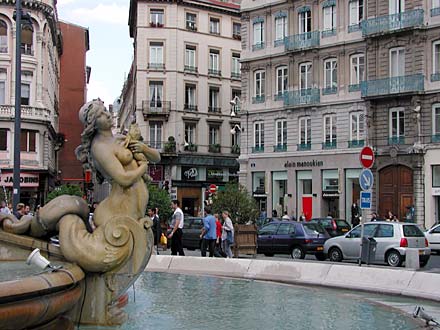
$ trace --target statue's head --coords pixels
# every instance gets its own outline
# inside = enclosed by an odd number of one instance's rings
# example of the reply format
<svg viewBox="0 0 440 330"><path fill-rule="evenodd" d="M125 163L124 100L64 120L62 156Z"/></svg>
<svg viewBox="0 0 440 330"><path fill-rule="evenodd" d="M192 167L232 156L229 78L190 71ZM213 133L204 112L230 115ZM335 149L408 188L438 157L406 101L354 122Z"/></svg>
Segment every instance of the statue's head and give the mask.
<svg viewBox="0 0 440 330"><path fill-rule="evenodd" d="M79 119L83 124L86 127L95 122L96 118L97 111L98 109L102 109L106 110L106 109L103 102L98 98L98 99L93 100L86 103L82 106L79 112Z"/></svg>

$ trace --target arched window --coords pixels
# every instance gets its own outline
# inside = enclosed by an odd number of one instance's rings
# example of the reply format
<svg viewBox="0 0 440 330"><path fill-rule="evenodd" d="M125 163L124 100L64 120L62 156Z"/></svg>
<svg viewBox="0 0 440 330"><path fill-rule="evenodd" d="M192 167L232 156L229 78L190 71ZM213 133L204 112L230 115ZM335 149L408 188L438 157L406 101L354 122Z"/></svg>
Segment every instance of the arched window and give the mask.
<svg viewBox="0 0 440 330"><path fill-rule="evenodd" d="M21 40L21 46L22 54L29 55L33 55L33 29L31 25L30 24L26 24L22 26Z"/></svg>
<svg viewBox="0 0 440 330"><path fill-rule="evenodd" d="M7 53L8 51L8 41L7 37L8 33L7 28L7 23L2 20L0 20L0 53Z"/></svg>

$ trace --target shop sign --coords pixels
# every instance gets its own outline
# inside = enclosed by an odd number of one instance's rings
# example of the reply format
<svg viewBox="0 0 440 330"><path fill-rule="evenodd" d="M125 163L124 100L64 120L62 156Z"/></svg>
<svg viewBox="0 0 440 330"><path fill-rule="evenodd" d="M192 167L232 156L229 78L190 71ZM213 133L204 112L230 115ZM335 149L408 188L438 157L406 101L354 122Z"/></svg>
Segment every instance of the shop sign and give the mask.
<svg viewBox="0 0 440 330"><path fill-rule="evenodd" d="M189 180L195 180L198 176L198 171L196 167L182 167L182 179Z"/></svg>
<svg viewBox="0 0 440 330"><path fill-rule="evenodd" d="M339 198L339 191L323 191L322 193L322 197L325 198Z"/></svg>
<svg viewBox="0 0 440 330"><path fill-rule="evenodd" d="M436 188L432 188L432 195L435 196L440 196L440 187Z"/></svg>
<svg viewBox="0 0 440 330"><path fill-rule="evenodd" d="M39 185L39 175L37 174L25 173L20 173L20 187L38 187ZM0 179L1 183L2 186L7 187L13 187L13 173L1 173Z"/></svg>
<svg viewBox="0 0 440 330"><path fill-rule="evenodd" d="M222 181L224 176L223 169L207 169L207 180L210 181Z"/></svg>
<svg viewBox="0 0 440 330"><path fill-rule="evenodd" d="M284 165L285 168L305 167L322 167L324 164L324 162L319 160L313 160L309 161L296 161L298 162L292 161L287 161Z"/></svg>

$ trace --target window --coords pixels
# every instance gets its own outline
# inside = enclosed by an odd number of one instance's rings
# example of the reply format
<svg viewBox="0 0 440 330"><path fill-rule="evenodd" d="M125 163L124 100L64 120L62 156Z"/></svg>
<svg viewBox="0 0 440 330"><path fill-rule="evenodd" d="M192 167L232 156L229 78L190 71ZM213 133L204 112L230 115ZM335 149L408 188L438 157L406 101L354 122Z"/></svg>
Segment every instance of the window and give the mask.
<svg viewBox="0 0 440 330"><path fill-rule="evenodd" d="M189 144L195 144L195 138L196 124L192 123L185 123L185 142L187 142Z"/></svg>
<svg viewBox="0 0 440 330"><path fill-rule="evenodd" d="M220 71L219 67L220 67L219 61L220 59L219 50L214 49L210 49L209 52L209 74L218 75L220 75Z"/></svg>
<svg viewBox="0 0 440 330"><path fill-rule="evenodd" d="M8 35L7 24L2 20L0 20L0 53L7 53L8 51L8 38L7 33Z"/></svg>
<svg viewBox="0 0 440 330"><path fill-rule="evenodd" d="M219 101L219 89L217 88L210 87L209 90L209 104L208 111L211 112L220 112Z"/></svg>
<svg viewBox="0 0 440 330"><path fill-rule="evenodd" d="M334 59L329 59L325 61L324 62L324 87L329 93L331 92L335 92L337 89L338 84L337 81L337 60L333 58Z"/></svg>
<svg viewBox="0 0 440 330"><path fill-rule="evenodd" d="M256 122L254 125L254 146L255 148L260 150L264 150L264 123L262 122Z"/></svg>
<svg viewBox="0 0 440 330"><path fill-rule="evenodd" d="M363 112L355 112L350 114L350 128L351 126L350 135L350 140L351 142L355 141L359 141L363 140L364 132L364 126L365 116Z"/></svg>
<svg viewBox="0 0 440 330"><path fill-rule="evenodd" d="M398 14L404 12L404 4L405 0L389 0L389 15Z"/></svg>
<svg viewBox="0 0 440 330"><path fill-rule="evenodd" d="M22 54L29 55L33 55L33 30L32 26L28 24L24 24L22 27L22 31L21 36L22 40L21 41L21 48Z"/></svg>
<svg viewBox="0 0 440 330"><path fill-rule="evenodd" d="M191 84L186 84L185 87L185 109L190 110L197 110L196 101L196 86Z"/></svg>
<svg viewBox="0 0 440 330"><path fill-rule="evenodd" d="M235 114L240 113L240 106L241 90L233 89L232 91L232 95L231 100L236 100L235 105L234 105L232 110L233 110ZM238 98L238 102L237 100Z"/></svg>
<svg viewBox="0 0 440 330"><path fill-rule="evenodd" d="M161 42L151 42L150 45L150 56L149 67L152 68L163 68L163 43Z"/></svg>
<svg viewBox="0 0 440 330"><path fill-rule="evenodd" d="M5 103L5 81L0 81L0 105L4 105Z"/></svg>
<svg viewBox="0 0 440 330"><path fill-rule="evenodd" d="M405 134L405 123L404 108L394 108L390 109L390 122L389 135L393 140L393 142L399 142L400 138L404 136Z"/></svg>
<svg viewBox="0 0 440 330"><path fill-rule="evenodd" d="M153 108L162 108L163 104L163 82L152 81L149 83L150 101L150 109Z"/></svg>
<svg viewBox="0 0 440 330"><path fill-rule="evenodd" d="M149 127L150 137L149 144L152 148L159 149L162 147L162 142L161 144L162 138L162 123L160 122L150 122Z"/></svg>
<svg viewBox="0 0 440 330"><path fill-rule="evenodd" d="M294 225L289 224L281 223L278 229L276 234L279 235L287 235L295 233L295 229Z"/></svg>
<svg viewBox="0 0 440 330"><path fill-rule="evenodd" d="M240 147L241 138L241 134L240 130L236 129L236 125L233 125L235 126L231 127L231 133L233 132L235 133L231 134L231 147L238 146L236 147Z"/></svg>
<svg viewBox="0 0 440 330"><path fill-rule="evenodd" d="M432 126L433 130L432 133L436 140L435 142L440 142L440 103L436 103L438 104L434 104L432 108L432 121L433 125Z"/></svg>
<svg viewBox="0 0 440 330"><path fill-rule="evenodd" d="M312 63L308 62L309 63L304 63L300 64L300 68L299 69L300 73L299 82L300 89L303 90L311 88L312 84Z"/></svg>
<svg viewBox="0 0 440 330"><path fill-rule="evenodd" d="M260 71L255 72L255 97L264 97L265 95L265 71L260 70Z"/></svg>
<svg viewBox="0 0 440 330"><path fill-rule="evenodd" d="M373 236L376 237L382 238L393 237L394 235L394 229L393 225L389 225L381 224L378 229L375 235Z"/></svg>
<svg viewBox="0 0 440 330"><path fill-rule="evenodd" d="M433 43L433 74L440 74L440 41L437 41Z"/></svg>
<svg viewBox="0 0 440 330"><path fill-rule="evenodd" d="M3 129L0 129L0 151L7 151L8 149L7 139L8 137L8 131L9 130L1 128Z"/></svg>
<svg viewBox="0 0 440 330"><path fill-rule="evenodd" d="M440 165L432 165L432 187L440 187Z"/></svg>
<svg viewBox="0 0 440 330"><path fill-rule="evenodd" d="M276 148L279 150L281 148L284 150L287 146L287 121L283 119L284 120L280 120L276 121Z"/></svg>
<svg viewBox="0 0 440 330"><path fill-rule="evenodd" d="M403 48L392 48L394 49L390 49L390 77L395 77L404 76L405 74L405 49Z"/></svg>
<svg viewBox="0 0 440 330"><path fill-rule="evenodd" d="M192 13L186 13L186 29L194 31L197 31L197 25L196 23L197 15Z"/></svg>
<svg viewBox="0 0 440 330"><path fill-rule="evenodd" d="M432 9L439 8L440 8L440 0L432 0Z"/></svg>
<svg viewBox="0 0 440 330"><path fill-rule="evenodd" d="M164 10L162 9L151 9L150 12L150 25L160 27L162 27L164 23Z"/></svg>
<svg viewBox="0 0 440 330"><path fill-rule="evenodd" d="M233 53L232 56L232 68L231 77L234 78L240 78L241 67L240 60L240 54L238 53Z"/></svg>
<svg viewBox="0 0 440 330"><path fill-rule="evenodd" d="M309 10L305 10L307 11L303 11L298 14L299 28L299 33L301 34L309 32L311 32L311 11Z"/></svg>
<svg viewBox="0 0 440 330"><path fill-rule="evenodd" d="M209 30L211 34L220 34L220 20L216 18L210 18L210 30Z"/></svg>
<svg viewBox="0 0 440 330"><path fill-rule="evenodd" d="M26 130L21 130L20 151L25 152L35 152L36 150L36 139L37 133L36 131Z"/></svg>
<svg viewBox="0 0 440 330"><path fill-rule="evenodd" d="M196 72L197 71L196 62L196 47L191 45L186 45L185 52L185 70L188 71Z"/></svg>
<svg viewBox="0 0 440 330"><path fill-rule="evenodd" d="M279 225L278 223L276 224L269 224L260 229L259 234L260 235L274 235L276 232Z"/></svg>
<svg viewBox="0 0 440 330"><path fill-rule="evenodd" d="M311 145L311 121L310 117L303 117L299 119L299 133L300 131L299 140L300 147L304 148Z"/></svg>
<svg viewBox="0 0 440 330"><path fill-rule="evenodd" d="M236 39L241 40L241 24L239 23L234 22L233 25L233 38Z"/></svg>
<svg viewBox="0 0 440 330"><path fill-rule="evenodd" d="M264 44L264 21L260 21L253 24L253 45L256 46L263 46Z"/></svg>
<svg viewBox="0 0 440 330"><path fill-rule="evenodd" d="M288 85L288 70L287 66L283 66L276 69L276 74L277 78L276 83L276 94L279 95L283 95L286 91L287 93Z"/></svg>
<svg viewBox="0 0 440 330"><path fill-rule="evenodd" d="M287 17L283 16L281 17L279 17L275 18L275 41L283 41L284 39L287 35Z"/></svg>
<svg viewBox="0 0 440 330"><path fill-rule="evenodd" d="M209 128L209 145L214 145L219 143L219 126L215 125L216 126L210 125Z"/></svg>
<svg viewBox="0 0 440 330"><path fill-rule="evenodd" d="M336 29L336 6L332 5L334 6L328 6L323 8L323 19L324 31L331 31L335 29Z"/></svg>
<svg viewBox="0 0 440 330"><path fill-rule="evenodd" d="M337 132L337 119L336 114L330 114L332 115L328 115L324 116L324 140L325 146L329 147L330 146L336 146Z"/></svg>
<svg viewBox="0 0 440 330"><path fill-rule="evenodd" d="M30 103L30 84L28 83L22 83L21 86L21 105L29 105Z"/></svg>
<svg viewBox="0 0 440 330"><path fill-rule="evenodd" d="M363 54L356 54L351 56L350 61L350 65L351 69L350 74L350 84L353 85L359 85L363 80L364 82L365 63L365 59Z"/></svg>
<svg viewBox="0 0 440 330"><path fill-rule="evenodd" d="M349 24L350 26L355 25L359 25L360 23L363 19L363 15L364 5L363 0L350 0L349 5L349 16L350 14L349 20Z"/></svg>

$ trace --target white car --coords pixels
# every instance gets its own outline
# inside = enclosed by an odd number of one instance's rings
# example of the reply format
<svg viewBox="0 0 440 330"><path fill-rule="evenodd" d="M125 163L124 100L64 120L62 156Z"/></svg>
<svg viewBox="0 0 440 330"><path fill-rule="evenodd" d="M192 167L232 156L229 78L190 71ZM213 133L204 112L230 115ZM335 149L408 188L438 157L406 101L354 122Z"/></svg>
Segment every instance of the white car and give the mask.
<svg viewBox="0 0 440 330"><path fill-rule="evenodd" d="M437 253L438 255L440 252L440 224L437 224L430 229L425 232L425 235L429 243L429 245L432 251Z"/></svg>

